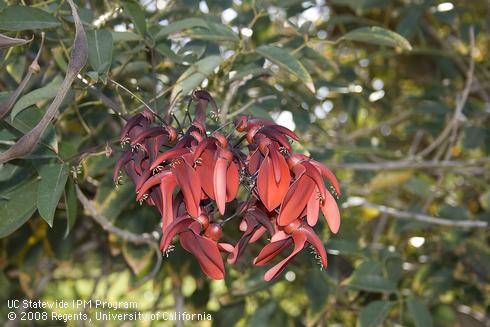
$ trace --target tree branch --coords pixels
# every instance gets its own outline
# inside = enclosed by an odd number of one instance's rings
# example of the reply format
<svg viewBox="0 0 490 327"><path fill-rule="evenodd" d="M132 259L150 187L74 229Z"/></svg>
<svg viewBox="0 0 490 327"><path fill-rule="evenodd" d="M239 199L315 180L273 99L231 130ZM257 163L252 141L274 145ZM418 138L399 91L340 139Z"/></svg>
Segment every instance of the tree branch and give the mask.
<svg viewBox="0 0 490 327"><path fill-rule="evenodd" d="M389 217L407 220L413 220L422 222L430 224L448 226L467 228L487 228L489 224L485 221L477 220L457 220L445 218L439 218L426 215L419 213L401 210L394 208L378 204L370 203L362 199L358 202L356 198L356 201L351 201L354 203L345 202L343 207L346 208L352 207L358 205L367 208L375 209L382 213L387 214Z"/></svg>
<svg viewBox="0 0 490 327"><path fill-rule="evenodd" d="M408 161L410 160L402 161L387 161L376 163L328 163L331 168L348 169L363 171L392 170L401 169L407 169L411 168L416 169L430 169L449 168L472 167L478 167L490 163L490 157L486 157L480 160L458 161Z"/></svg>

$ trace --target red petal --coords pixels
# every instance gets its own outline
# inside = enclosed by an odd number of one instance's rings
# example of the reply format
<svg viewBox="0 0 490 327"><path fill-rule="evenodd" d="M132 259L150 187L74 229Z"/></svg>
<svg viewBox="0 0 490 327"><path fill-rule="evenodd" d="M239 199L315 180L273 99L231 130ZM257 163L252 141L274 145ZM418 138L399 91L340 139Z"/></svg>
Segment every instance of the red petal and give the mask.
<svg viewBox="0 0 490 327"><path fill-rule="evenodd" d="M269 157L266 157L262 162L257 179L257 188L260 198L268 211L271 211L280 205L288 189L291 178L287 164L283 157L278 162L281 176L280 183L276 183L273 171L273 166Z"/></svg>
<svg viewBox="0 0 490 327"><path fill-rule="evenodd" d="M307 221L310 226L315 226L318 220L319 213L320 207L319 209L320 203L320 202L318 198L315 193L317 192L317 187L311 195L307 205L307 211L306 216L307 214Z"/></svg>
<svg viewBox="0 0 490 327"><path fill-rule="evenodd" d="M152 163L150 167L150 170L154 170L154 169L165 161L172 159L178 158L187 153L190 151L188 148L173 148L159 155Z"/></svg>
<svg viewBox="0 0 490 327"><path fill-rule="evenodd" d="M307 240L315 249L321 260L322 265L324 268L327 267L327 255L324 247L322 242L313 230L312 228L306 225L304 225L299 228L300 232L301 231L307 236Z"/></svg>
<svg viewBox="0 0 490 327"><path fill-rule="evenodd" d="M280 125L273 125L267 128L272 128L279 132L288 136L297 141L299 141L299 137L292 131L285 127Z"/></svg>
<svg viewBox="0 0 490 327"><path fill-rule="evenodd" d="M174 213L172 200L173 192L177 184L175 177L173 175L168 175L161 180L160 187L161 192L162 196L162 208L161 212L162 220L162 230L165 231L174 218Z"/></svg>
<svg viewBox="0 0 490 327"><path fill-rule="evenodd" d="M281 176L281 164L280 162L281 158L285 161L284 157L278 152L276 148L271 147L269 150L269 154L271 161L273 169L275 181L277 183L279 183Z"/></svg>
<svg viewBox="0 0 490 327"><path fill-rule="evenodd" d="M189 230L180 234L180 242L183 248L194 255L198 261L203 272L208 276L213 279L219 280L224 278L224 264L216 242L214 242L208 239L195 234Z"/></svg>
<svg viewBox="0 0 490 327"><path fill-rule="evenodd" d="M298 253L303 249L307 238L302 232L296 231L292 235L294 242L294 248L291 254L266 272L264 276L264 281L269 281L274 278L283 271L286 266L294 257Z"/></svg>
<svg viewBox="0 0 490 327"><path fill-rule="evenodd" d="M340 198L341 194L340 186L338 182L338 181L332 171L327 167L321 163L317 161L313 160L310 160L310 163L316 167L321 173L323 176L327 178L334 188L339 196Z"/></svg>
<svg viewBox="0 0 490 327"><path fill-rule="evenodd" d="M201 164L196 166L196 170L199 176L201 182L201 186L204 191L211 199L215 200L213 179L210 176L210 172L214 172L215 164L214 153L210 150L205 149L203 152L201 156L200 156L202 160Z"/></svg>
<svg viewBox="0 0 490 327"><path fill-rule="evenodd" d="M337 203L333 197L329 192L327 192L324 204L320 207L325 217L330 229L333 233L337 233L340 227L340 214L339 209Z"/></svg>
<svg viewBox="0 0 490 327"><path fill-rule="evenodd" d="M272 260L293 243L293 239L289 236L288 238L267 244L260 252L258 256L254 260L255 265L261 266L266 264Z"/></svg>
<svg viewBox="0 0 490 327"><path fill-rule="evenodd" d="M200 209L199 205L201 197L201 186L199 176L195 170L184 162L182 161L175 164L172 169L173 170L178 184L182 191L184 197L184 201L187 210L192 217L198 217L200 214Z"/></svg>
<svg viewBox="0 0 490 327"><path fill-rule="evenodd" d="M237 163L231 162L228 167L227 171L226 182L226 202L230 202L234 200L238 192L239 186L239 179L238 168L236 164Z"/></svg>
<svg viewBox="0 0 490 327"><path fill-rule="evenodd" d="M164 231L160 244L160 248L163 252L167 251L168 247L174 236L180 233L188 228L191 223L195 221L194 219L188 216L181 216L172 222L168 227L166 231Z"/></svg>
<svg viewBox="0 0 490 327"><path fill-rule="evenodd" d="M220 213L223 215L225 211L226 197L227 179L226 181L228 161L222 158L218 158L215 166L213 179L214 183L214 191L216 203Z"/></svg>
<svg viewBox="0 0 490 327"><path fill-rule="evenodd" d="M172 171L165 170L158 173L147 179L139 189L137 189L137 194L138 192L136 199L138 201L145 195L150 188L160 183L163 177L173 173L170 172Z"/></svg>
<svg viewBox="0 0 490 327"><path fill-rule="evenodd" d="M277 221L280 226L285 226L293 221L298 218L307 204L312 193L314 191L315 185L312 179L308 177L304 176L297 180L291 185L282 202L278 219Z"/></svg>
<svg viewBox="0 0 490 327"><path fill-rule="evenodd" d="M325 185L323 179L321 175L318 171L313 165L306 161L305 161L301 163L306 169L305 174L310 177L314 180L317 186L320 193L322 199L325 199L326 195L326 190Z"/></svg>

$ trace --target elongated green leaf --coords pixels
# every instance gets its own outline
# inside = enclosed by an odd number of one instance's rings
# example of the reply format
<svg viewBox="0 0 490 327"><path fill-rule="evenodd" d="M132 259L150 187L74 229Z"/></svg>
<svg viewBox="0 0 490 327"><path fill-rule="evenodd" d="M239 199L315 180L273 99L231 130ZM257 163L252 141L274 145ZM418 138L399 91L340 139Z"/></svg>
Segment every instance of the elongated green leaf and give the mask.
<svg viewBox="0 0 490 327"><path fill-rule="evenodd" d="M11 119L5 120L6 122L21 133L25 134L32 130L41 119L43 115L42 111L33 106L32 106L20 112L13 120ZM58 145L55 132L54 126L50 123L42 136L40 143L51 149L57 153L58 149Z"/></svg>
<svg viewBox="0 0 490 327"><path fill-rule="evenodd" d="M385 277L384 277L380 263L371 261L364 261L354 272L349 278L346 282L348 286L354 289L357 289L374 292L384 292L391 293L396 292L396 284L392 281Z"/></svg>
<svg viewBox="0 0 490 327"><path fill-rule="evenodd" d="M0 14L0 30L19 31L25 30L42 29L53 28L59 26L60 22L54 17L46 11L36 8L16 5L5 8Z"/></svg>
<svg viewBox="0 0 490 327"><path fill-rule="evenodd" d="M183 94L186 94L201 84L202 81L213 73L216 68L223 62L223 58L221 56L213 55L198 61L188 68L179 78L176 85L173 90L172 95L172 99L181 89Z"/></svg>
<svg viewBox="0 0 490 327"><path fill-rule="evenodd" d="M45 86L38 89L32 91L21 97L17 102L12 110L11 115L11 119L15 120L16 116L23 110L35 104L40 101L47 100L54 98L60 87L62 80L61 76L56 76L52 81Z"/></svg>
<svg viewBox="0 0 490 327"><path fill-rule="evenodd" d="M31 180L17 187L11 191L5 194L2 194L2 198L0 200L0 210L2 218L0 225L0 238L3 238L16 230L28 220L36 210L36 202L37 186L39 182L36 178Z"/></svg>
<svg viewBox="0 0 490 327"><path fill-rule="evenodd" d="M42 166L39 170L39 174L41 177L41 181L38 186L37 207L42 218L46 220L50 226L52 226L56 208L64 189L68 177L69 167L67 164L48 164Z"/></svg>
<svg viewBox="0 0 490 327"><path fill-rule="evenodd" d="M145 35L146 31L146 26L145 15L143 10L139 3L132 1L123 1L122 4L123 2L124 11L128 14L132 21L135 27L139 34L144 35Z"/></svg>
<svg viewBox="0 0 490 327"><path fill-rule="evenodd" d="M112 31L112 37L114 42L121 42L140 41L144 39L139 35L135 33L127 31L123 32L118 32Z"/></svg>
<svg viewBox="0 0 490 327"><path fill-rule="evenodd" d="M202 18L197 18L187 18L172 23L164 27L156 34L155 38L160 39L172 34L188 31L186 35L194 39L198 39L214 41L227 41L238 42L239 38L238 35L225 25L209 21Z"/></svg>
<svg viewBox="0 0 490 327"><path fill-rule="evenodd" d="M378 45L400 48L406 50L411 50L412 48L409 41L399 34L384 28L375 26L373 27L364 27L356 29L342 36L338 41L347 40L351 41L355 41Z"/></svg>
<svg viewBox="0 0 490 327"><path fill-rule="evenodd" d="M433 323L431 315L426 305L414 297L407 298L407 305L408 311L416 327L432 327Z"/></svg>
<svg viewBox="0 0 490 327"><path fill-rule="evenodd" d="M67 182L64 191L64 201L66 210L67 222L66 230L65 234L65 238L67 237L75 222L77 217L77 202L76 191L74 181L70 178Z"/></svg>
<svg viewBox="0 0 490 327"><path fill-rule="evenodd" d="M100 74L105 74L110 67L112 59L113 45L113 40L111 32L107 30L102 29L100 30L87 31L87 39L89 55L88 59L90 64L94 70Z"/></svg>
<svg viewBox="0 0 490 327"><path fill-rule="evenodd" d="M374 327L382 325L383 322L391 309L393 305L393 302L383 301L375 301L371 302L365 307L361 311L359 317L360 327Z"/></svg>
<svg viewBox="0 0 490 327"><path fill-rule="evenodd" d="M32 39L30 40L15 38L10 37L2 34L0 34L0 49L3 49L15 46L23 45L29 43Z"/></svg>
<svg viewBox="0 0 490 327"><path fill-rule="evenodd" d="M297 77L298 79L302 81L309 90L314 93L315 89L312 79L310 75L303 65L295 57L290 54L290 52L282 48L274 47L275 46L262 45L256 49L256 52Z"/></svg>

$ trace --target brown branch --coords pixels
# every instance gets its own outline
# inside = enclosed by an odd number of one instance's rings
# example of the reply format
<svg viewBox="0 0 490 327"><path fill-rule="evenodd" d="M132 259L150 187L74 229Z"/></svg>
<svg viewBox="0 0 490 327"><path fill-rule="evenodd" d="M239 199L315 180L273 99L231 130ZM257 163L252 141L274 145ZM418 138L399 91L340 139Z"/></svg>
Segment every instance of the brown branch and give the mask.
<svg viewBox="0 0 490 327"><path fill-rule="evenodd" d="M219 112L219 118L221 123L223 124L226 122L229 109L237 93L239 88L242 84L242 81L238 80L233 82L232 82L225 97L225 99L221 108Z"/></svg>
<svg viewBox="0 0 490 327"><path fill-rule="evenodd" d="M439 218L413 212L405 211L394 208L376 204L368 203L367 202L362 204L363 208L364 207L375 209L381 212L386 214L390 217L407 220L413 220L433 224L439 225L459 227L468 228L488 228L488 223L484 221L474 220L456 220L444 218Z"/></svg>
<svg viewBox="0 0 490 327"><path fill-rule="evenodd" d="M146 244L153 248L156 254L157 260L154 267L151 272L138 282L139 286L156 276L161 266L163 257L161 253L158 241L159 236L156 237L148 233L138 234L125 230L113 225L95 206L92 201L88 199L80 189L78 185L76 185L76 190L77 196L84 209L89 215L92 218L105 230L118 236L125 241L127 241L137 245Z"/></svg>
<svg viewBox="0 0 490 327"><path fill-rule="evenodd" d="M490 157L486 157L480 160L464 161L407 161L387 161L375 163L328 163L331 168L348 169L363 171L391 170L402 169L432 169L449 168L472 167L478 167L490 163Z"/></svg>
<svg viewBox="0 0 490 327"><path fill-rule="evenodd" d="M83 26L77 12L76 7L72 0L67 0L71 8L75 26L75 38L66 75L53 101L40 121L33 129L23 136L10 148L6 151L0 154L0 163L4 163L11 160L22 157L32 152L39 141L42 135L49 124L58 114L59 108L70 89L73 82L80 71L86 64L88 57L87 41Z"/></svg>

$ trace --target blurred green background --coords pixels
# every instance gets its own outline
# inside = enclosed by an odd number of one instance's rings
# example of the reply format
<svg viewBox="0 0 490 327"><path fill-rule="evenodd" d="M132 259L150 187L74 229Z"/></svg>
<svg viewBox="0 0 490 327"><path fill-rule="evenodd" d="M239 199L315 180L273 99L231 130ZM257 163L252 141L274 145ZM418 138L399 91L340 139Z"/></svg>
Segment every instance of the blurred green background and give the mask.
<svg viewBox="0 0 490 327"><path fill-rule="evenodd" d="M250 326L380 326L488 326L490 263L489 239L490 201L489 138L490 100L490 5L487 0L459 1L404 0L230 1L146 0L137 1L76 1L89 43L89 59L61 107L61 114L48 127L35 151L29 156L0 165L0 320L7 322L7 299L137 301L139 312L178 311L212 313L212 321L187 322L183 325ZM139 235L159 230L159 216L154 208L137 205L130 181L116 189L112 182L112 168L121 151L116 139L123 123L114 110L127 114L140 112L144 105L124 87L164 116L175 98L175 115L181 118L191 89L206 88L216 99L221 110L220 122L210 121L211 127L226 123L239 113L271 118L295 131L303 141L294 148L328 165L339 177L344 195L340 199L342 222L339 234L331 236L323 220L316 228L329 253L328 269L321 271L307 248L293 260L281 276L268 284L261 279L267 267L254 267L251 262L265 242L251 246L235 266L227 265L225 281L211 281L202 274L195 259L179 247L160 263L152 242L137 244L121 237L113 227ZM0 152L4 151L39 121L56 94L65 74L75 31L69 5L63 1L0 1L0 34L33 41L0 49L0 104L4 104L20 83L40 47L41 31L47 33L39 60L40 72L33 75L10 113L0 124ZM240 236L237 223L227 226L227 238L235 242ZM180 321L138 322L142 325L182 325ZM94 217L109 221L109 231L103 229ZM87 201L82 205L75 184ZM34 325L54 325L50 322L37 321ZM86 309L91 318L99 310ZM66 309L62 313L83 311Z"/></svg>

